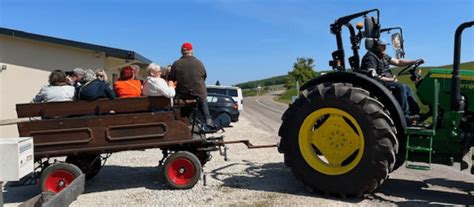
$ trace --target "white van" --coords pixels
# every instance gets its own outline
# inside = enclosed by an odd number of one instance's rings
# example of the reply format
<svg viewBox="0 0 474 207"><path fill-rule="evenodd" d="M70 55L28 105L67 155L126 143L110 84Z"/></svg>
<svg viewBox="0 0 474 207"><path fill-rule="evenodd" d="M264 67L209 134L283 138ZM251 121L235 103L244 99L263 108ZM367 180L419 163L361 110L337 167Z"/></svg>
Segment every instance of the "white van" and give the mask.
<svg viewBox="0 0 474 207"><path fill-rule="evenodd" d="M243 97L241 88L237 87L228 86L208 85L206 86L207 90L207 93L213 93L227 95L232 97L238 104L238 108L239 110L243 110Z"/></svg>

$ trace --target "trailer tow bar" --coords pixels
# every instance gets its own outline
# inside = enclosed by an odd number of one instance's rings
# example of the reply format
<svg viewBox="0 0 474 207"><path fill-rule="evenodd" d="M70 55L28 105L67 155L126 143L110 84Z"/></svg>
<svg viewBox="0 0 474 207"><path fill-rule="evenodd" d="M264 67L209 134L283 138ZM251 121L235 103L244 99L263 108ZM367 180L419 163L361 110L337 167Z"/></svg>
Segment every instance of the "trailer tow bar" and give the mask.
<svg viewBox="0 0 474 207"><path fill-rule="evenodd" d="M236 140L232 141L218 141L214 143L218 146L219 146L219 152L221 156L224 156L224 160L228 162L228 158L227 154L228 148L226 145L231 144L236 144L241 143L245 145L249 149L250 149L271 148L279 146L277 144L265 145L254 145L248 140Z"/></svg>

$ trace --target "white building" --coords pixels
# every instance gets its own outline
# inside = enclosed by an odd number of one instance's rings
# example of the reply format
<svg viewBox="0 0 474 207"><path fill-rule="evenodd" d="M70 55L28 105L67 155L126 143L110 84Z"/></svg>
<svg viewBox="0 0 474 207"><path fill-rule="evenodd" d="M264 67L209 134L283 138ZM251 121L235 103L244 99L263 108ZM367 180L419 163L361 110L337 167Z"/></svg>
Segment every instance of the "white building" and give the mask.
<svg viewBox="0 0 474 207"><path fill-rule="evenodd" d="M66 71L70 71L77 67L85 69L97 69L101 68L106 70L110 81L118 79L119 69L127 65L137 64L144 68L152 61L132 51L113 48L69 40L35 34L4 28L0 28L0 137L17 137L18 135L16 124L7 124L15 121L16 117L17 119L15 105L18 103L29 103L41 87L48 84L48 77L51 71L59 69Z"/></svg>

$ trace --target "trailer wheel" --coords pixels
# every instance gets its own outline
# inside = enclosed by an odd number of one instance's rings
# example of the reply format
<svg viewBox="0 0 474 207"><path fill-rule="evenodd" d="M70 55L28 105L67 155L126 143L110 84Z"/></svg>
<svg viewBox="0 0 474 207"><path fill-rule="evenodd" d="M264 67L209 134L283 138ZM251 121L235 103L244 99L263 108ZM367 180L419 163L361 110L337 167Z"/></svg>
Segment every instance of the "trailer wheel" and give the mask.
<svg viewBox="0 0 474 207"><path fill-rule="evenodd" d="M383 109L383 105L371 97L367 91L348 84L335 83L325 85L321 84L307 90L290 108L283 121L285 131L281 134L283 143L289 145L284 149L285 162L291 169L294 175L309 189L329 195L334 195L342 197L359 197L366 193L372 192L384 182L393 167L395 160L396 137L393 131L393 122Z"/></svg>
<svg viewBox="0 0 474 207"><path fill-rule="evenodd" d="M65 162L68 163L72 164L80 168L82 172L86 175L87 180L92 178L97 175L100 170L102 167L102 163L101 159L100 154L87 154L85 155L75 155L67 156Z"/></svg>
<svg viewBox="0 0 474 207"><path fill-rule="evenodd" d="M179 151L169 156L166 160L164 166L164 172L163 172L165 180L169 187L173 189L188 189L193 187L198 181L201 175L202 168L199 159L193 154L189 152L183 151Z"/></svg>
<svg viewBox="0 0 474 207"><path fill-rule="evenodd" d="M40 187L42 192L47 192L47 191L55 193L59 192L68 186L78 177L82 174L81 170L76 166L71 164L65 163L57 163L49 166L42 172L40 180Z"/></svg>

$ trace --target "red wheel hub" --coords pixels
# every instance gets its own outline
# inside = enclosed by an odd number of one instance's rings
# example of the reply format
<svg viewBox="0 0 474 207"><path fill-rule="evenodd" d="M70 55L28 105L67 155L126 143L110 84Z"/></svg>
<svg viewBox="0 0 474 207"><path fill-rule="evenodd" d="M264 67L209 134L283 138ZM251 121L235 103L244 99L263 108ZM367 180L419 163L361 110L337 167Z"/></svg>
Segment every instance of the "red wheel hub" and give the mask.
<svg viewBox="0 0 474 207"><path fill-rule="evenodd" d="M170 167L168 168L167 172L171 181L177 185L186 185L190 183L193 179L193 178L196 174L196 170L194 164L193 166L192 162L187 159L183 158L177 158L170 163Z"/></svg>
<svg viewBox="0 0 474 207"><path fill-rule="evenodd" d="M72 183L72 182L75 178L74 174L66 170L61 169L51 172L46 179L45 184L46 189L49 191L56 193L60 192L62 190Z"/></svg>

